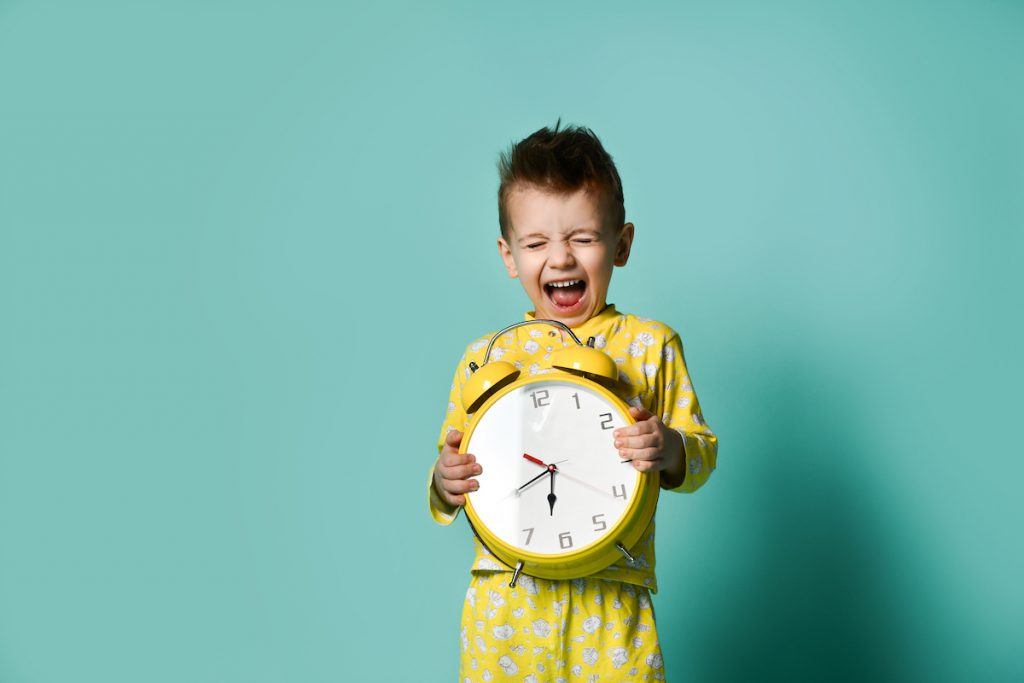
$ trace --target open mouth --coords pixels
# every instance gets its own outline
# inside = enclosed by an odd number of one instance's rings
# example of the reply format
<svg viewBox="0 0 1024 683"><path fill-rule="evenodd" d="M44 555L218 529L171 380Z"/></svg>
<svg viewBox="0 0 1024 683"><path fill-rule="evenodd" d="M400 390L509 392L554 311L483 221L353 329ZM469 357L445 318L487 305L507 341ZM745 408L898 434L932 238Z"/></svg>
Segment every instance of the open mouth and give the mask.
<svg viewBox="0 0 1024 683"><path fill-rule="evenodd" d="M556 282L551 282L544 285L544 289L548 298L556 308L558 310L566 311L576 307L582 299L586 290L586 283L582 280L575 279Z"/></svg>

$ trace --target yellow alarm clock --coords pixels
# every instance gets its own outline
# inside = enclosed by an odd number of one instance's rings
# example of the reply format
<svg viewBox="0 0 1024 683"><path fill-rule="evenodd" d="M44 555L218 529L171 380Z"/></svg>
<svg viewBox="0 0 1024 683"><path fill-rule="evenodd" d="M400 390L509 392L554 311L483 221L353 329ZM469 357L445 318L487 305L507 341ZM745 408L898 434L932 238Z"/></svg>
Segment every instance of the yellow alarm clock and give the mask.
<svg viewBox="0 0 1024 683"><path fill-rule="evenodd" d="M514 571L510 585L514 587L521 572L548 579L578 578L600 571L622 557L634 561L628 550L639 540L654 514L659 492L659 475L639 472L619 456L611 434L614 429L634 423L626 403L607 388L617 383L618 371L612 359L594 347L592 337L585 346L569 327L555 320L535 320L516 323L496 333L487 348L482 365L469 364L473 372L463 389L463 406L471 418L460 447L460 453L472 453L482 467L478 490L467 494L465 512L475 532L491 554ZM543 323L564 329L577 344L551 353L551 372L520 378L520 372L510 362L488 360L495 340L514 327Z"/></svg>

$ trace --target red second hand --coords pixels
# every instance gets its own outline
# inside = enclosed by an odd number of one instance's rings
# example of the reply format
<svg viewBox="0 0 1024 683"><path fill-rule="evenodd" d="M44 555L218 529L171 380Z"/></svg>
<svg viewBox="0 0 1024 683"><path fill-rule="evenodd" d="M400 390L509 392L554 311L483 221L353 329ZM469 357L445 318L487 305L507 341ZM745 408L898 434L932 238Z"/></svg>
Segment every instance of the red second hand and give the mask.
<svg viewBox="0 0 1024 683"><path fill-rule="evenodd" d="M524 453L523 456L526 459L545 468L549 466L542 461L528 454Z"/></svg>

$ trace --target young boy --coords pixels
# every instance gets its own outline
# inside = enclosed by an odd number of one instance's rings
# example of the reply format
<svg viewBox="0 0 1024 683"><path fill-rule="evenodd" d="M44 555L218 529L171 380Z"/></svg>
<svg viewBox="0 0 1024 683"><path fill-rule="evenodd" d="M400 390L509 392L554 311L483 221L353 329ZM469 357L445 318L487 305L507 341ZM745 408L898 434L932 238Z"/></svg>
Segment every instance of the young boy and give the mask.
<svg viewBox="0 0 1024 683"><path fill-rule="evenodd" d="M567 324L582 339L596 337L596 347L611 355L619 370L620 387L637 423L614 431L612 437L621 457L638 470L659 473L662 488L692 493L704 483L716 464L717 439L704 422L686 368L679 336L662 323L621 313L605 301L614 267L627 265L635 227L625 221L621 182L613 161L589 128L543 128L510 148L500 159L499 216L501 234L497 243L509 277L518 278L534 307L525 319L552 319ZM478 540L461 625L460 681L586 681L665 680L649 593L655 590L654 521L630 552L635 562L621 561L593 575L567 581L521 576L515 588L509 588L509 568L495 561ZM470 374L469 362L481 364L490 334L470 344L456 370L439 445L440 454L431 471L430 510L436 522L450 525L465 501L465 494L479 487L474 477L482 472L473 455L457 453L469 418L462 410L461 390ZM496 341L490 357L511 362L527 374L547 371L549 352L575 342L560 330L538 325L515 328Z"/></svg>

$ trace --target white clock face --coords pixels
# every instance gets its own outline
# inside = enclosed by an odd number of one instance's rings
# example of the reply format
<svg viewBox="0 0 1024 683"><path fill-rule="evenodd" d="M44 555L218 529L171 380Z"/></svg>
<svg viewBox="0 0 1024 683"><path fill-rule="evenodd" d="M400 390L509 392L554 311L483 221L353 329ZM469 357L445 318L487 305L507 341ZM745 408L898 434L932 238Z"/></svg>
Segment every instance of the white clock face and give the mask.
<svg viewBox="0 0 1024 683"><path fill-rule="evenodd" d="M638 473L619 457L611 431L628 423L618 408L598 391L572 382L556 380L537 381L516 388L499 398L478 420L465 451L474 454L483 468L477 491L469 495L474 511L491 532L509 545L535 554L552 555L574 552L606 536L620 520L638 491Z"/></svg>

